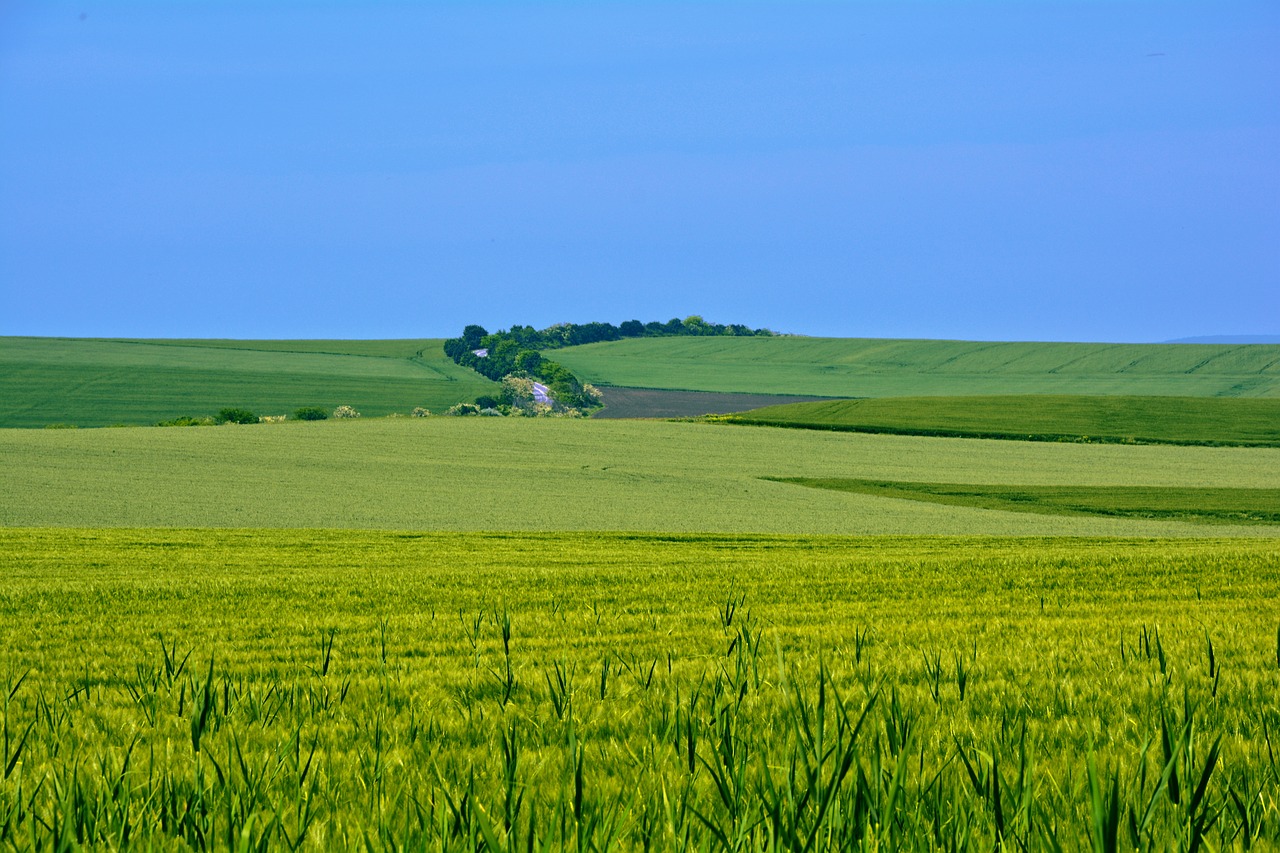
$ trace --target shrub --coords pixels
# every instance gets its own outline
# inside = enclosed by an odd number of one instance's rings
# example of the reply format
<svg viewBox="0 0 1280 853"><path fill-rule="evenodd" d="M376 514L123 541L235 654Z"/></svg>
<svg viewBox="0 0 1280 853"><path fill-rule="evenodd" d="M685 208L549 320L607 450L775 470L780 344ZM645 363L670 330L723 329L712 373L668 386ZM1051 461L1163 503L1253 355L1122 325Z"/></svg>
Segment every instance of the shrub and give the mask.
<svg viewBox="0 0 1280 853"><path fill-rule="evenodd" d="M194 417L190 416L182 416L173 419L157 422L155 426L165 427L206 426L214 425L216 422L214 418L209 416Z"/></svg>
<svg viewBox="0 0 1280 853"><path fill-rule="evenodd" d="M316 406L310 406L297 409L294 414L295 420L312 421L324 420L328 418L328 414L323 408Z"/></svg>
<svg viewBox="0 0 1280 853"><path fill-rule="evenodd" d="M353 407L348 405L339 405L334 411L332 416L337 419L349 419L358 418L362 415Z"/></svg>
<svg viewBox="0 0 1280 853"><path fill-rule="evenodd" d="M258 415L246 409L229 407L220 410L214 419L216 423L221 424L227 423L246 424L258 423Z"/></svg>
<svg viewBox="0 0 1280 853"><path fill-rule="evenodd" d="M473 403L459 403L449 408L445 413L446 415L457 416L465 416L478 415L480 411L479 407Z"/></svg>
<svg viewBox="0 0 1280 853"><path fill-rule="evenodd" d="M259 423L281 423L287 421L287 415L282 414L280 415L265 415L259 417Z"/></svg>
<svg viewBox="0 0 1280 853"><path fill-rule="evenodd" d="M475 403L480 409L495 409L499 406L501 401L489 395L483 395L476 398Z"/></svg>
<svg viewBox="0 0 1280 853"><path fill-rule="evenodd" d="M528 404L533 402L533 382L530 378L508 375L501 380L502 388L501 397L504 402L514 405Z"/></svg>
<svg viewBox="0 0 1280 853"><path fill-rule="evenodd" d="M415 407L411 413L411 417L427 417L431 415L431 413L428 409L421 407Z"/></svg>

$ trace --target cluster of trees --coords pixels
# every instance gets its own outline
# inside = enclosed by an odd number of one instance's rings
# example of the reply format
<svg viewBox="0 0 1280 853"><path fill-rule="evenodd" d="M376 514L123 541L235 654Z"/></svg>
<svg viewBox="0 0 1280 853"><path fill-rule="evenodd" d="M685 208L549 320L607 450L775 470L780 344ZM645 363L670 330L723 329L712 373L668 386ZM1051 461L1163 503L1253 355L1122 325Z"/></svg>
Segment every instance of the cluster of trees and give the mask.
<svg viewBox="0 0 1280 853"><path fill-rule="evenodd" d="M701 316L694 315L683 319L674 318L666 322L653 322L643 323L637 320L628 320L616 326L606 322L593 322L584 324L560 323L539 331L530 326L514 325L509 329L490 334L480 325L470 325L465 328L462 337L452 341L463 341L467 350L482 349L492 350L505 341L515 342L521 349L540 350L640 337L697 336L771 336L775 333L767 329L753 329L741 324L722 324L706 322Z"/></svg>
<svg viewBox="0 0 1280 853"><path fill-rule="evenodd" d="M532 377L544 383L558 402L568 407L589 408L599 405L598 399L586 391L581 381L564 366L545 358L540 351L584 344L640 337L693 336L770 336L776 334L768 329L753 329L740 324L726 325L706 322L701 316L693 315L682 320L675 318L669 321L642 323L637 320L628 320L619 325L597 322L583 324L561 323L541 330L519 325L492 334L477 324L466 326L461 337L449 339L444 343L444 351L454 362L470 368L495 381L511 375Z"/></svg>

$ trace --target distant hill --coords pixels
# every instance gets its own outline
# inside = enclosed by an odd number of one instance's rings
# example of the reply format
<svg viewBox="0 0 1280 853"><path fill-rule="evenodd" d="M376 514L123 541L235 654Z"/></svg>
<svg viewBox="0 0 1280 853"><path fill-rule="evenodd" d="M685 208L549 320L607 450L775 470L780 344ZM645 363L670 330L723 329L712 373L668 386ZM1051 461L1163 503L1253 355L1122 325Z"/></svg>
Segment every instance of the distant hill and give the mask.
<svg viewBox="0 0 1280 853"><path fill-rule="evenodd" d="M436 411L488 392L495 384L445 358L440 339L364 341L308 340L239 341L233 340L126 340L0 337L0 427L38 427L54 424L101 426L116 424L148 424L185 415L210 415L225 407L242 407L261 415L291 414L299 407L351 405L367 416L406 413L419 405Z"/></svg>
<svg viewBox="0 0 1280 853"><path fill-rule="evenodd" d="M1280 397L1280 345L1056 343L776 337L644 338L558 349L555 358L588 383L639 388L835 397L941 396L1026 394Z"/></svg>
<svg viewBox="0 0 1280 853"><path fill-rule="evenodd" d="M554 358L587 382L614 387L838 398L1032 394L1233 397L1280 397L1280 345L1023 343L780 337L641 337L558 349ZM298 407L352 405L367 416L406 413L418 405L436 411L493 391L495 384L444 356L442 340L339 341L138 340L0 337L0 427L40 427L52 424L87 426L152 423L185 415L208 415L224 407L243 407L262 415L290 414ZM733 411L718 401L674 399L641 400L634 395L628 416L672 414L671 408Z"/></svg>
<svg viewBox="0 0 1280 853"><path fill-rule="evenodd" d="M1232 344L1237 345L1260 344L1280 344L1280 335L1246 335L1240 336L1221 335L1215 336L1190 337L1166 341L1172 344Z"/></svg>

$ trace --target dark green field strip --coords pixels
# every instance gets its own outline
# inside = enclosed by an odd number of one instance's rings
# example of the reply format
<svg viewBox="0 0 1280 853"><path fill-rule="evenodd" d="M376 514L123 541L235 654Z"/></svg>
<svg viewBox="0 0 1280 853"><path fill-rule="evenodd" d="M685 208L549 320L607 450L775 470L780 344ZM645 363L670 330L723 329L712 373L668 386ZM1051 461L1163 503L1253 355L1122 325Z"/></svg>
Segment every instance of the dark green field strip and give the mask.
<svg viewBox="0 0 1280 853"><path fill-rule="evenodd" d="M1280 345L1121 344L816 338L783 336L743 338L646 338L585 345L558 350L555 358L588 382L619 386L748 393L769 393L851 398L858 397L941 396L993 394L1052 394L1280 397Z"/></svg>
<svg viewBox="0 0 1280 853"><path fill-rule="evenodd" d="M674 418L750 411L761 407L813 401L820 398L758 394L741 394L617 387L601 387L605 407L592 415L597 418Z"/></svg>
<svg viewBox="0 0 1280 853"><path fill-rule="evenodd" d="M437 411L493 388L492 382L447 360L434 341L120 341L76 339L0 338L0 427L40 427L52 424L99 426L118 424L144 425L185 415L207 415L229 406L247 408L261 415L287 414L302 406L353 405L366 416L406 413L419 405Z"/></svg>
<svg viewBox="0 0 1280 853"><path fill-rule="evenodd" d="M1280 446L1280 399L1244 398L1025 395L1006 396L891 398L825 401L774 406L726 417L732 423L857 432L1024 440L1252 446Z"/></svg>
<svg viewBox="0 0 1280 853"><path fill-rule="evenodd" d="M944 504L1010 511L1057 515L1087 515L1236 524L1280 524L1280 489L1123 486L1019 486L906 482L842 478L765 478L770 480L829 490Z"/></svg>

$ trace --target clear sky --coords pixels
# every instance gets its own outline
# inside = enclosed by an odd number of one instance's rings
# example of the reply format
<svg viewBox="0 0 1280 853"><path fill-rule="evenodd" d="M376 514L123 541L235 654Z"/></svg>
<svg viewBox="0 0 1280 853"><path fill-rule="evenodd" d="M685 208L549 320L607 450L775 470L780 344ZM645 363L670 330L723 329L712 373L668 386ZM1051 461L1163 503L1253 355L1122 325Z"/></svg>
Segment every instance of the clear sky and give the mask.
<svg viewBox="0 0 1280 853"><path fill-rule="evenodd" d="M0 335L415 338L458 334L462 326L667 319L692 315L812 335L983 339L1153 341L1197 335L1280 333L1280 2L1179 2L469 3L169 2L0 0Z"/></svg>

